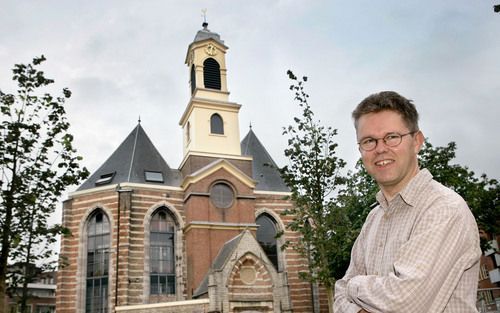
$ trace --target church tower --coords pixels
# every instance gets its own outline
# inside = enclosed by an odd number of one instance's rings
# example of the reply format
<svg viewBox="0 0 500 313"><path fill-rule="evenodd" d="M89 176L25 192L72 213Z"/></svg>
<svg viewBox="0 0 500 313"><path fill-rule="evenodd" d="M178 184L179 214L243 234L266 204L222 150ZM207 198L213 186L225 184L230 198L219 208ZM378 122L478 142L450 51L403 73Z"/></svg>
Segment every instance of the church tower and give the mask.
<svg viewBox="0 0 500 313"><path fill-rule="evenodd" d="M183 150L184 154L183 163L192 155L221 157L237 157L241 156L238 115L241 105L233 102L229 102L229 92L227 86L227 72L225 55L228 48L220 38L218 34L208 30L208 23L204 22L202 30L198 31L193 42L189 45L185 61L190 73L190 84L191 98L179 122L183 129Z"/></svg>
<svg viewBox="0 0 500 313"><path fill-rule="evenodd" d="M254 190L256 183L252 176L252 156L241 156L241 149L239 123L239 110L241 105L230 101L227 85L227 72L225 56L228 49L218 34L208 30L206 21L197 33L193 42L189 45L185 62L190 72L190 87L191 97L179 122L183 129L184 136L183 145L184 156L179 169L184 177L180 186L186 195L184 203L186 218L185 235L188 274L187 279L188 297L192 294L199 285L224 243L246 229L256 230L257 226L255 222ZM200 253L204 256L200 259Z"/></svg>

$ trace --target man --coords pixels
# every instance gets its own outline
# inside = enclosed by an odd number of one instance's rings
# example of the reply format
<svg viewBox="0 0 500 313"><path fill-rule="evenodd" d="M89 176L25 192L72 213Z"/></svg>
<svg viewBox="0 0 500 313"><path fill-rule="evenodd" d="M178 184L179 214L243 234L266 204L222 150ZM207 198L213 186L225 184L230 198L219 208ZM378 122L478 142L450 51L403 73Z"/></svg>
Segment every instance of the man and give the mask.
<svg viewBox="0 0 500 313"><path fill-rule="evenodd" d="M344 277L335 284L334 313L355 312L396 312L407 313L411 312L434 313L443 312L464 313L476 312L476 299L480 254L478 229L474 218L464 200L457 194L434 180L427 169L419 169L417 155L424 141L424 136L418 126L418 114L412 102L392 91L387 91L369 96L359 104L352 114L354 120L359 148L364 166L377 183L380 189L376 197L378 204L369 214L352 250L350 265Z"/></svg>

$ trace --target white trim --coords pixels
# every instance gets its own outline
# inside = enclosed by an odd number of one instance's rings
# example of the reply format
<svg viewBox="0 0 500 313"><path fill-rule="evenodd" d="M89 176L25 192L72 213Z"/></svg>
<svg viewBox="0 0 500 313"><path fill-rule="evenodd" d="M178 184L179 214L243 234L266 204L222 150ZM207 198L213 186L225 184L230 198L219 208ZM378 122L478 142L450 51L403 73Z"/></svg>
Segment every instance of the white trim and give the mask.
<svg viewBox="0 0 500 313"><path fill-rule="evenodd" d="M259 226L255 223L238 223L218 222L198 221L191 221L190 223L185 226L194 225L220 226L231 227L255 227Z"/></svg>
<svg viewBox="0 0 500 313"><path fill-rule="evenodd" d="M177 301L164 303L148 304L139 305L121 306L115 307L115 311L125 311L143 309L148 309L159 308L168 307L185 306L192 305L205 304L209 304L209 299L197 299L199 300L195 300Z"/></svg>
<svg viewBox="0 0 500 313"><path fill-rule="evenodd" d="M172 186L158 185L151 184L135 183L123 182L125 183L116 184L88 189L85 190L72 192L68 194L68 198L70 199L76 196L79 196L97 192L116 190L117 186L124 187L133 187L145 189L156 189L170 191L183 191L183 189L179 187Z"/></svg>
<svg viewBox="0 0 500 313"><path fill-rule="evenodd" d="M274 191L254 190L254 194L271 195L279 195L288 196L292 195L292 192L288 192Z"/></svg>

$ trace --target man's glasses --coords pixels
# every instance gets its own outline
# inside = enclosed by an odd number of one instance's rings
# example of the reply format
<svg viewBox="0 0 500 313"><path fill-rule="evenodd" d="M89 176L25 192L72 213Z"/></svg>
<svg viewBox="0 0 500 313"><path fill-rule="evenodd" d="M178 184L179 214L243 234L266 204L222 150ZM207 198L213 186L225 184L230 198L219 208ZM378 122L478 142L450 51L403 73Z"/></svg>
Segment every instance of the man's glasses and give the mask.
<svg viewBox="0 0 500 313"><path fill-rule="evenodd" d="M391 147L395 147L399 145L402 141L402 138L407 135L413 135L417 131L413 131L405 134L394 133L390 133L385 136L382 138L373 138L369 137L362 140L362 141L358 142L358 144L361 150L366 151L371 151L375 149L377 145L379 140L383 140L384 144L387 146Z"/></svg>

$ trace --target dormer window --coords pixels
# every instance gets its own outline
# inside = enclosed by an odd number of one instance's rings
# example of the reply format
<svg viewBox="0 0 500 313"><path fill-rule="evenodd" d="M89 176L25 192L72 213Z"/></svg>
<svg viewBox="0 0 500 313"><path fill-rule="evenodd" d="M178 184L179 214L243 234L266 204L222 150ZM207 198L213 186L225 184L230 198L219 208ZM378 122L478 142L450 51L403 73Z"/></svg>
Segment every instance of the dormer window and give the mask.
<svg viewBox="0 0 500 313"><path fill-rule="evenodd" d="M96 186L101 185L107 184L111 182L112 181L114 177L116 172L111 172L113 173L109 173L101 175L99 179L97 180L96 180L95 184Z"/></svg>
<svg viewBox="0 0 500 313"><path fill-rule="evenodd" d="M207 88L221 90L221 83L220 66L218 62L214 59L213 58L209 58L204 61L203 66L204 64L204 84L205 88Z"/></svg>
<svg viewBox="0 0 500 313"><path fill-rule="evenodd" d="M224 133L224 129L223 120L221 116L218 114L216 113L212 115L210 119L210 129L212 134L219 134L223 135Z"/></svg>
<svg viewBox="0 0 500 313"><path fill-rule="evenodd" d="M161 172L149 171L145 171L145 180L148 182L164 183L163 173Z"/></svg>

